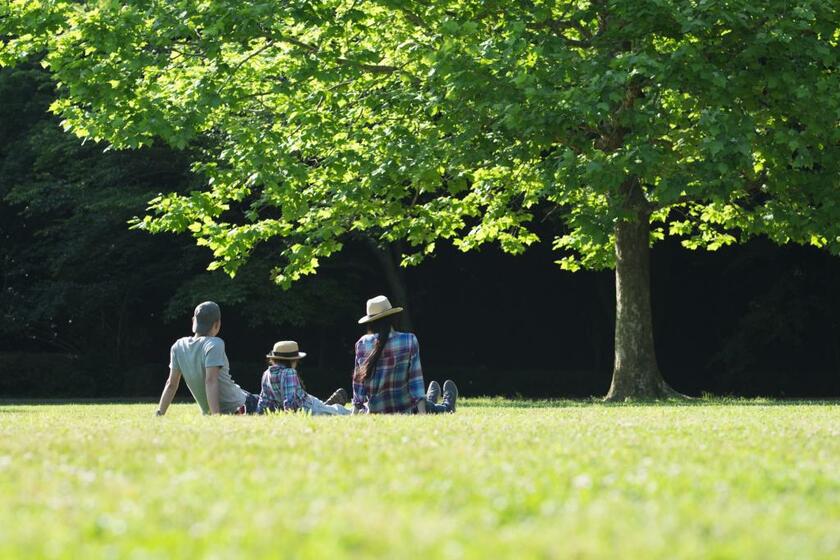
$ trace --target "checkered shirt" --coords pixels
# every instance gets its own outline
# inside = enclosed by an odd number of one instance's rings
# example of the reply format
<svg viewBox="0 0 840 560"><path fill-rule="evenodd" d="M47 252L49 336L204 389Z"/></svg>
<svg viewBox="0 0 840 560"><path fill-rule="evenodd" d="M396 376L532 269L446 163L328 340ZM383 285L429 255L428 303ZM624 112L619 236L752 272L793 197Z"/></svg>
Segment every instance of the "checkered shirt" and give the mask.
<svg viewBox="0 0 840 560"><path fill-rule="evenodd" d="M293 411L303 407L308 397L300 382L296 370L282 365L272 365L263 373L258 407L259 411L268 410L274 411L280 409Z"/></svg>
<svg viewBox="0 0 840 560"><path fill-rule="evenodd" d="M405 413L414 411L417 401L425 398L424 384L419 354L419 344L414 334L392 331L378 361L375 372L362 382L357 381L362 365L372 352L378 335L372 334L365 335L357 341L353 387L353 406L358 411L366 411L370 413Z"/></svg>

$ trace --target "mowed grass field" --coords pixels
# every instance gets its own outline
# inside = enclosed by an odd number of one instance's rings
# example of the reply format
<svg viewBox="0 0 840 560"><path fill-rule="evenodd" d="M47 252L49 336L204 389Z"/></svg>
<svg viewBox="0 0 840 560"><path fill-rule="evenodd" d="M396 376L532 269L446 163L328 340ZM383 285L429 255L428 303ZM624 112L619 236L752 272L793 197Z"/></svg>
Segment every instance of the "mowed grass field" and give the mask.
<svg viewBox="0 0 840 560"><path fill-rule="evenodd" d="M202 417L194 404L178 404L163 418L154 418L155 404L0 405L0 558L646 558L840 558L840 408L837 404L699 401L689 405L608 405L591 402L536 402L477 399L464 402L455 415L330 418L284 415L265 417Z"/></svg>

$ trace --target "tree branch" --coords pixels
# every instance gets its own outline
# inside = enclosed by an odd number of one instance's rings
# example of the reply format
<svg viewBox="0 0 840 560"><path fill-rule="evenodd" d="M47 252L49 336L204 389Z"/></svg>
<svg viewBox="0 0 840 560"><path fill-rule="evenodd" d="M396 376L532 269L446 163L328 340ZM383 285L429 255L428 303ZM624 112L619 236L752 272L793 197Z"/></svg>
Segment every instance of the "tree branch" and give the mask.
<svg viewBox="0 0 840 560"><path fill-rule="evenodd" d="M556 35L569 45L581 48L587 48L592 46L592 41L594 37L590 35L589 39L582 40L571 38L564 34L566 30L578 28L573 22L566 20L545 20L547 21L532 24L528 27L534 30L545 30L547 29L556 33Z"/></svg>
<svg viewBox="0 0 840 560"><path fill-rule="evenodd" d="M406 20L418 27L419 27L427 31L432 31L431 27L421 18L415 13L405 6L399 5L398 8L403 14Z"/></svg>
<svg viewBox="0 0 840 560"><path fill-rule="evenodd" d="M385 74L390 74L399 70L397 66L374 64L368 64L355 61L342 57L334 59L338 64L347 65L352 65L372 73ZM281 42L285 42L298 47L308 52L316 55L320 53L320 48L287 36L282 36L275 39Z"/></svg>
<svg viewBox="0 0 840 560"><path fill-rule="evenodd" d="M248 55L244 58L233 68L231 73L234 74L247 62L273 46L274 44L272 40L268 40L265 45Z"/></svg>
<svg viewBox="0 0 840 560"><path fill-rule="evenodd" d="M744 178L744 190L751 196L760 193L760 189L767 179L767 174L766 170L762 170L755 178ZM670 206L682 205L692 203L702 203L703 199L695 197L685 194L667 204L656 204L654 209L657 210Z"/></svg>
<svg viewBox="0 0 840 560"><path fill-rule="evenodd" d="M311 45L290 37L282 36L275 39L279 41L285 42L303 49L314 54L314 53L318 53L319 49L318 47Z"/></svg>
<svg viewBox="0 0 840 560"><path fill-rule="evenodd" d="M382 65L362 63L341 57L335 59L339 64L352 65L372 73L387 74L393 73L399 70L399 68L391 65Z"/></svg>

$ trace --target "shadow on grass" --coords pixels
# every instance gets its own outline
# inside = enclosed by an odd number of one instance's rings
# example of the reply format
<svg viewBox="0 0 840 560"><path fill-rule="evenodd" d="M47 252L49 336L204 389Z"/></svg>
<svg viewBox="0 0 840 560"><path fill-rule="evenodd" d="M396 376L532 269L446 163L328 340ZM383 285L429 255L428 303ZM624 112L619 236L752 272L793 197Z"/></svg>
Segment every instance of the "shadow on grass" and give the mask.
<svg viewBox="0 0 840 560"><path fill-rule="evenodd" d="M458 407L473 408L487 407L492 408L516 408L529 409L598 407L669 407L752 406L840 406L840 399L785 399L712 397L677 399L649 400L637 400L622 402L606 402L600 397L593 397L582 399L539 399L488 397L472 397L458 403Z"/></svg>
<svg viewBox="0 0 840 560"><path fill-rule="evenodd" d="M458 408L508 408L531 409L602 407L689 407L720 406L840 406L840 399L790 399L711 397L680 399L646 400L638 400L622 402L606 402L600 397L594 397L575 399L530 399L522 397L478 396L459 399ZM109 398L25 399L0 399L0 414L18 413L22 411L1 408L11 406L97 405L140 404L153 406L159 401L153 397L138 397L134 398ZM193 404L192 399L175 399L176 404Z"/></svg>
<svg viewBox="0 0 840 560"><path fill-rule="evenodd" d="M134 398L77 398L55 399L29 399L25 398L15 399L10 399L6 398L0 399L0 407L5 406L39 406L62 405L103 405L126 404L156 404L159 399L152 397L138 397ZM182 400L176 399L173 403L189 403L193 400ZM0 412L10 412L8 411L0 410Z"/></svg>

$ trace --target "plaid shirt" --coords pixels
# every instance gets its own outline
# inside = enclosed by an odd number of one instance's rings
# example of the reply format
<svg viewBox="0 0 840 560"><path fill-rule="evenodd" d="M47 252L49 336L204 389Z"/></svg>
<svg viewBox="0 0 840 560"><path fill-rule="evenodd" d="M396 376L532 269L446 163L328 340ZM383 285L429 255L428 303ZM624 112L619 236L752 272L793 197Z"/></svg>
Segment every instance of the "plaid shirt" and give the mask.
<svg viewBox="0 0 840 560"><path fill-rule="evenodd" d="M369 334L362 337L357 341L353 387L353 404L356 410L372 413L396 413L411 412L418 401L425 398L424 384L419 355L419 345L415 334L392 331L378 361L375 372L361 383L357 379L362 365L373 350L378 335Z"/></svg>
<svg viewBox="0 0 840 560"><path fill-rule="evenodd" d="M272 365L263 373L258 408L260 412L267 410L274 411L280 409L293 411L303 407L309 396L304 390L295 369L279 365Z"/></svg>

